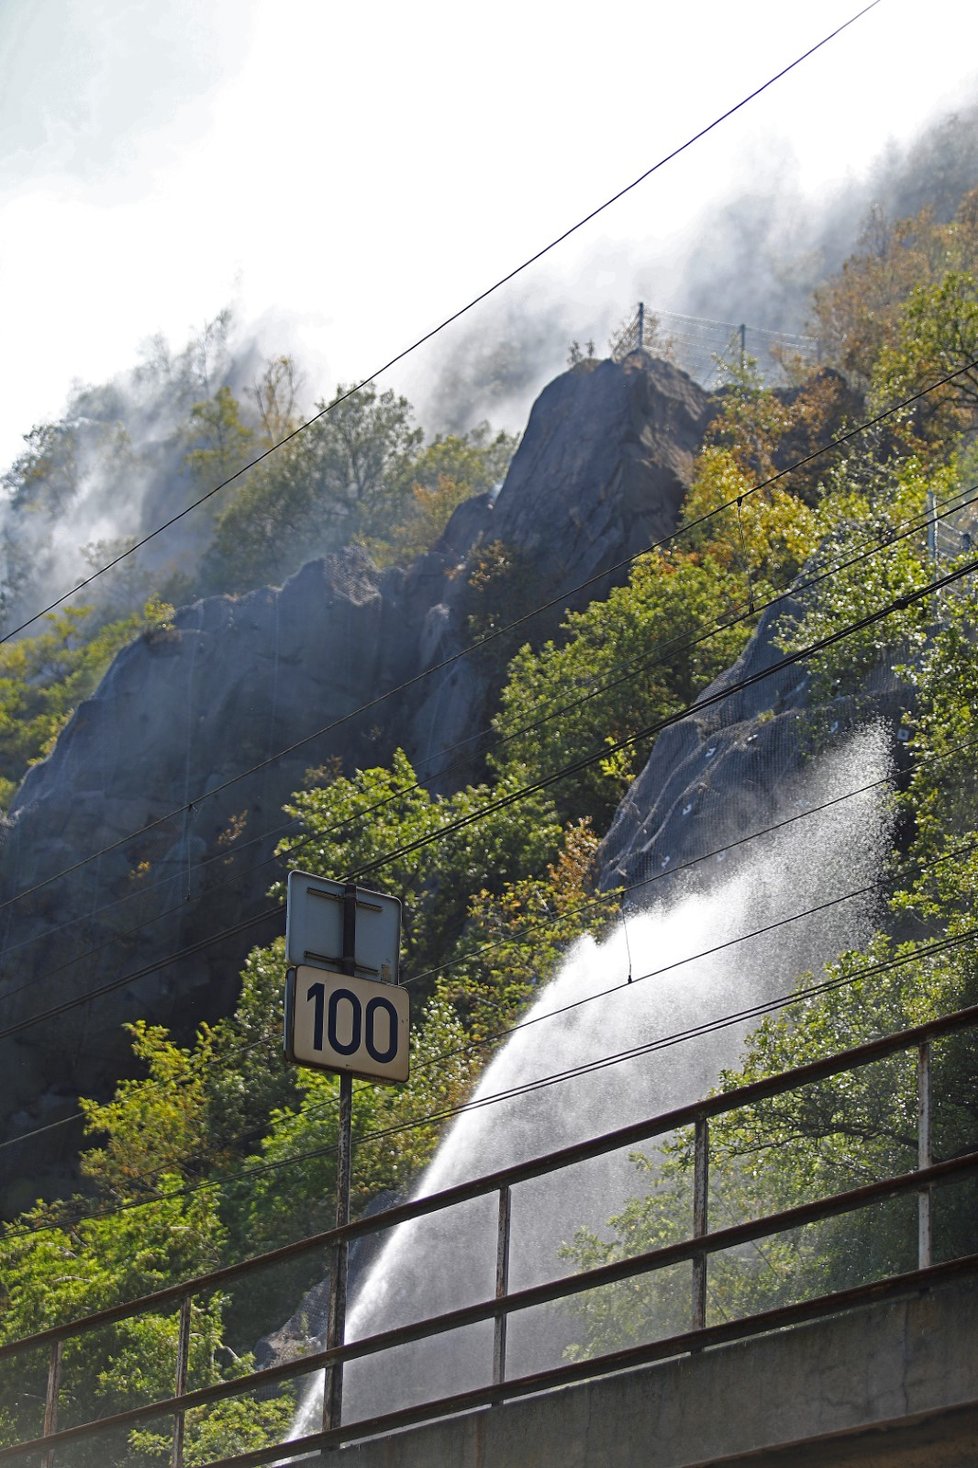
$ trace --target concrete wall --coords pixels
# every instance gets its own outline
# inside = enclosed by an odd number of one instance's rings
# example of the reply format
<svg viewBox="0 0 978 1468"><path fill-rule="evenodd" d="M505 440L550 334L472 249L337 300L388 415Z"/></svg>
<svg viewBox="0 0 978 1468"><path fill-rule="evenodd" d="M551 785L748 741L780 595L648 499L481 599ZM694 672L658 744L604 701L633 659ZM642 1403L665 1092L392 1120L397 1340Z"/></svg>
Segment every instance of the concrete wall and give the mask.
<svg viewBox="0 0 978 1468"><path fill-rule="evenodd" d="M978 1463L978 1281L966 1281L901 1300L557 1391L343 1449L348 1468L637 1468L701 1468L720 1462L770 1468L837 1468L857 1463L866 1468L974 1468Z"/></svg>

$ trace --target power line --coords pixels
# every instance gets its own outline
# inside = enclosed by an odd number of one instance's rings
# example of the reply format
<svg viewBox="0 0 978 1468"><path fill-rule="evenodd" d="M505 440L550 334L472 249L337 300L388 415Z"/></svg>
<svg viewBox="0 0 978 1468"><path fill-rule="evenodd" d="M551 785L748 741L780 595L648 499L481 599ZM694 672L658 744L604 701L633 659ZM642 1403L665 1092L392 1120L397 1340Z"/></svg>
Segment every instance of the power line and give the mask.
<svg viewBox="0 0 978 1468"><path fill-rule="evenodd" d="M631 884L595 895L567 912L564 916L575 916L616 903L624 896L657 882L671 878L698 865L830 809L846 801L890 783L890 776L885 776L725 844L666 871L660 871ZM518 929L512 938L489 943L404 981L404 987L420 982L466 961L479 958L508 941L522 942L527 947L527 935L549 925L550 919L540 918L531 920ZM469 1041L457 1049L434 1057L432 1063L497 1042L534 1021L525 1021L497 1032L483 1040ZM0 1151L75 1121L84 1119L84 1112L79 1112L0 1143ZM920 763L944 763L952 757L978 746L978 737L929 757ZM232 1061L263 1042L259 1039L233 1051L224 1059ZM549 1018L566 1011L562 1009L548 1012L540 1018Z"/></svg>
<svg viewBox="0 0 978 1468"><path fill-rule="evenodd" d="M589 994L559 1007L536 1014L481 1039L467 1041L462 1045L433 1057L422 1068L496 1044L531 1026L563 1015L649 979L659 977L676 969L714 956L740 944L769 934L791 923L809 918L876 891L887 883L888 878L884 876L872 883L816 905L771 922L761 927L637 976L631 975L623 982ZM978 844L977 837L920 866L918 871L927 871L971 853ZM339 1102L330 1102L321 1107L307 1108L302 1115L316 1119L323 1118L336 1108ZM806 998L837 986L837 980L827 980L798 992ZM879 781L792 819L803 818L885 782ZM753 1011L737 1011L729 1022L735 1022ZM786 821L757 834L762 836L791 822ZM164 1169L155 1169L143 1176L154 1176ZM860 977L873 970L860 970ZM914 956L918 958L923 950L916 950ZM691 1033L700 1033L699 1026Z"/></svg>
<svg viewBox="0 0 978 1468"><path fill-rule="evenodd" d="M767 831L761 832L755 832L755 835L766 834L773 829L778 829L782 825L788 825L800 818L800 816L794 816L794 818L789 818L789 821L779 822L774 826L768 826ZM918 597L919 593L913 593L913 595L900 597L895 604L893 603L894 606L907 605ZM944 578L944 580L955 580L960 575L968 573L971 567L966 567L956 573L949 574L949 577ZM965 743L965 746L960 746L955 750L950 750L942 756L934 756L941 760L945 759L954 753L959 753L963 749L969 745ZM734 841L734 843L730 843L730 847L739 846L748 840L752 840L753 837L746 837L738 841ZM845 636L853 628L847 628L847 630L843 630L843 633L839 634L834 634L833 640L837 640L837 636ZM875 785L880 784L880 781L876 781L866 787L862 787L867 790ZM927 593L930 587L924 587L924 589L918 589L923 593ZM869 621L875 621L875 619L878 619L878 614L874 614L874 617L869 618ZM955 499L960 498L960 492L954 496L950 496L950 498ZM849 796L844 796L842 797L837 797L838 800L849 799ZM669 875L673 875L673 873L659 873L659 876ZM689 863L684 863L684 866L695 865L695 863L691 862ZM493 1036L492 1042L495 1042L495 1039L501 1038L501 1036ZM862 791L853 791L850 795L855 794L862 793ZM657 878L648 878L645 882L652 881ZM730 690L724 690L727 691L737 691L737 688L730 688ZM463 1048L478 1048L473 1045L468 1045L468 1047ZM820 809L824 809L825 805L821 807L815 807L816 810ZM945 856L937 860L945 860L948 858ZM853 895L859 895L859 892L854 894L849 894L849 898ZM678 868L674 871L680 871L685 868ZM429 972L438 972L438 970L429 970ZM428 975L421 975L416 978L421 978ZM828 802L827 805L836 803L838 802ZM55 1124L65 1124L65 1122L60 1122L58 1123L52 1123ZM19 1139L12 1139L13 1142L19 1141ZM270 916L270 913L265 913L267 914L262 916ZM129 976L129 979L135 978L135 976ZM960 850L955 853L952 854L960 854ZM637 886L638 885L646 885L644 884L633 884ZM826 906L834 906L831 903ZM166 962L172 962L172 960L166 960ZM443 963L441 967L447 967ZM515 1028L521 1028L521 1026L515 1026ZM37 1133L31 1133L31 1135L37 1135ZM88 995L88 997L93 997L93 995ZM772 669L768 669L768 671L772 671ZM932 865L932 863L928 863L928 865ZM816 813L814 812L807 812L810 813ZM969 743L973 743L970 740ZM201 947L198 944L197 947ZM723 850L728 850L726 849L720 849ZM801 916L806 916L804 915L798 915ZM246 925L240 925L243 926L248 926ZM811 649L808 650L811 652ZM40 1020L40 1017L37 1018Z"/></svg>
<svg viewBox="0 0 978 1468"><path fill-rule="evenodd" d="M424 835L399 846L344 875L343 880L354 881L384 866L390 861L412 853L544 789L565 777L655 734L689 716L718 703L880 621L898 610L904 610L978 569L978 560L973 560L914 591L905 594L858 621L827 635L733 684L728 685L610 745L606 745L560 769L494 799ZM39 1014L25 1018L0 1031L0 1041L122 987L183 958L196 954L220 939L242 931L282 912L283 904L278 905L131 974L118 977Z"/></svg>
<svg viewBox="0 0 978 1468"><path fill-rule="evenodd" d="M550 774L506 794L428 834L401 845L345 875L344 880L357 880L398 857L411 854L442 836L460 830L487 815L506 808L528 795L548 788L558 780L585 768L600 759L607 759L642 740L656 735L686 717L701 712L728 697L744 691L762 680L836 644L856 632L864 630L898 610L904 610L978 569L978 560L971 560L964 566L912 592L905 593L884 607L835 632L826 635L804 648L789 654L765 668L711 694L705 694L684 709L657 721L622 739L606 745Z"/></svg>
<svg viewBox="0 0 978 1468"><path fill-rule="evenodd" d="M41 1013L17 1022L0 1031L0 1040L6 1039L76 1008L94 999L137 982L165 967L197 954L224 938L235 935L281 914L284 904L278 904L211 936L198 941L127 974L115 978L81 995L73 997Z"/></svg>
<svg viewBox="0 0 978 1468"><path fill-rule="evenodd" d="M704 861L742 846L755 839L768 835L882 785L889 783L889 776L861 787L736 840L668 871L655 874L623 889L615 889L601 897L596 897L572 910L571 915L618 900L628 893L684 871ZM784 924L832 907L839 903L868 893L881 885L881 880L867 887L853 891L812 909L808 909L749 934L743 935L718 947L679 961L680 965L712 954L736 943L760 935ZM478 1041L468 1041L461 1047L435 1058L441 1060L495 1043L529 1024L539 1021L532 1019L517 1024ZM497 945L488 943L472 954L464 955L406 981L405 987L488 951ZM955 859L973 850L974 842L962 845L951 852L947 852L922 866L920 870L927 870L948 860ZM978 743L978 738L956 746L937 755L930 756L927 762L943 763L954 755L961 753ZM618 985L600 993L537 1018L547 1018L577 1007L591 999L611 993L622 986ZM525 939L527 928L531 931L544 925L541 919L524 926L519 935ZM233 1059L261 1042L255 1042L232 1054L228 1059ZM6 1143L0 1143L0 1150L7 1145L13 1145L24 1138L15 1138ZM677 965L673 964L654 972L658 975ZM50 1125L59 1126L74 1118L67 1118ZM40 1128L27 1135L38 1135L47 1128ZM634 982L630 976L628 983Z"/></svg>
<svg viewBox="0 0 978 1468"><path fill-rule="evenodd" d="M14 637L140 549L297 437L330 412L471 311L568 239L765 92L836 38L879 4L880 0L871 1L773 75L661 158L633 180L575 222L543 246L347 391L177 514L173 516L0 639L0 644Z"/></svg>
<svg viewBox="0 0 978 1468"><path fill-rule="evenodd" d="M944 938L860 970L736 1012L637 1046L489 1096L478 1098L357 1137L357 1147L408 1131L441 1123L466 1112L482 1109L660 1049L669 1048L692 1039L796 1004L930 956L953 950L978 936L978 927ZM261 1164L221 1178L209 1179L138 1199L132 1199L109 1209L89 1212L57 1224L46 1224L36 1228L10 1229L0 1239L7 1241L106 1219L139 1208L224 1188L332 1153L335 1142Z"/></svg>
<svg viewBox="0 0 978 1468"><path fill-rule="evenodd" d="M765 1001L700 1025L595 1060L485 1098L477 1098L424 1119L393 1126L378 1133L366 1133L357 1144L384 1137L420 1124L430 1125L455 1115L510 1099L662 1049L670 1047L718 1030L806 1001L928 956L955 948L978 937L977 927L955 937L938 940L932 945L853 973L819 983L769 1001ZM655 970L632 981L639 982L665 970Z"/></svg>
<svg viewBox="0 0 978 1468"><path fill-rule="evenodd" d="M845 801L890 783L887 776L811 808L712 850L666 871L661 871L625 887L598 894L568 912L565 916L574 916L618 902L622 897L658 881L672 877L697 865L833 807ZM493 950L507 939L481 945L478 949L406 980L403 986L407 987ZM484 1040L468 1041L462 1046L433 1058L438 1061L495 1043L534 1021L525 1021L495 1033ZM68 1117L0 1142L0 1151L58 1128L73 1121L84 1119L84 1112L77 1112ZM549 924L549 919L540 918L524 924L509 941L521 941L528 947L527 935ZM939 756L931 756L932 760L941 762L978 744L977 738ZM233 1061L262 1042L254 1041L229 1055L226 1059ZM565 1010L547 1011L541 1018L549 1018ZM616 987L603 994L615 992Z"/></svg>
<svg viewBox="0 0 978 1468"><path fill-rule="evenodd" d="M225 781L200 793L151 822L121 837L1 902L0 911L157 828L196 810L206 801L377 707L388 699L401 694L499 637L512 632L543 612L549 610L655 551L664 548L691 530L706 523L726 510L739 506L752 495L775 484L826 453L848 442L978 365L977 358L825 444L726 502L684 524L663 538L595 574L503 627L494 630L468 647L446 658L287 746Z"/></svg>
<svg viewBox="0 0 978 1468"><path fill-rule="evenodd" d="M578 916L592 909L599 909L619 901L622 897L654 883L672 877L697 865L833 807L845 801L890 783L887 776L813 807L712 850L666 871L661 871L628 886L597 894L569 911L565 916ZM481 945L478 949L405 980L402 987L407 987L493 950L507 939ZM82 1111L0 1143L0 1151L85 1117ZM518 1024L494 1034L485 1041L470 1041L458 1051L448 1052L435 1058L441 1060L486 1043L493 1043L523 1027ZM515 935L515 941L528 945L526 936L549 924L549 919L540 918L524 924ZM931 759L941 762L978 744L977 738ZM262 1042L256 1041L231 1053L226 1059L233 1060ZM563 1011L552 1011L543 1018Z"/></svg>

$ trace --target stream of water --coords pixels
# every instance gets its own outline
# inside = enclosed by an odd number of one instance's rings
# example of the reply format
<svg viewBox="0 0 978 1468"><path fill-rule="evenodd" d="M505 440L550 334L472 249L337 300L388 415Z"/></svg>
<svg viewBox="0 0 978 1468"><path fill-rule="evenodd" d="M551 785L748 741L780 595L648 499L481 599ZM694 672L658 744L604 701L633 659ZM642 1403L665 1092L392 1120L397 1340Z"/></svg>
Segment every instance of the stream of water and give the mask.
<svg viewBox="0 0 978 1468"><path fill-rule="evenodd" d="M873 896L856 898L702 958L694 956L875 882L889 827L882 786L746 844L740 859L710 863L715 879L706 892L681 891L681 877L651 884L660 897L655 905L631 916L601 944L583 939L541 993L529 1017L541 1017L610 988L613 992L517 1031L487 1069L474 1096L477 1101L680 1032L790 992L797 978L869 938L878 906ZM740 1055L747 1027L742 1023L465 1113L453 1125L415 1190L421 1196L699 1098ZM496 1203L487 1197L401 1227L390 1236L362 1284L347 1319L349 1341L489 1297L494 1294ZM627 1156L615 1154L514 1189L510 1289L557 1278L570 1267L558 1251L582 1224L606 1235L607 1219L642 1183ZM344 1393L345 1421L483 1385L491 1379L492 1325L487 1323L347 1366ZM813 766L807 778L785 795L784 816L819 805L888 775L884 738L871 728ZM565 1348L581 1331L567 1305L511 1316L507 1372L512 1377L560 1363ZM291 1435L319 1430L322 1394L321 1375L305 1392Z"/></svg>

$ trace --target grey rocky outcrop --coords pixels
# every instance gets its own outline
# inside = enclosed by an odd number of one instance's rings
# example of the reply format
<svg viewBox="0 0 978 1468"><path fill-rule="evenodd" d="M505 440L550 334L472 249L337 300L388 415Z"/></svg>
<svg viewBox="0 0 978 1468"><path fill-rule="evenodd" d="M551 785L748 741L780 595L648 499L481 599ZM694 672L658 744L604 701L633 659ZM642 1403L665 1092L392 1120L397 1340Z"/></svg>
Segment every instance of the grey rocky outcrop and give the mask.
<svg viewBox="0 0 978 1468"><path fill-rule="evenodd" d="M384 761L401 744L433 787L448 788L474 777L481 735L504 673L504 656L459 656L472 639L473 570L493 544L532 573L532 602L548 609L519 630L519 641L550 636L568 607L584 604L627 578L627 558L671 531L710 412L708 395L670 365L637 352L623 362L583 363L543 391L498 498L480 497L458 509L437 545L407 569L379 572L356 550L310 563L282 587L198 602L121 652L93 697L79 707L49 758L31 770L13 805L0 865L0 997L7 1048L0 1086L0 1137L14 1138L74 1112L78 1094L106 1095L130 1062L123 1022L141 1016L182 1035L233 1005L240 964L249 947L283 930L284 915L267 900L274 848L287 823L280 808L312 768L332 762L347 770ZM79 1132L67 1126L10 1152L0 1207L9 1212L62 1187ZM458 745L477 756L459 763Z"/></svg>
<svg viewBox="0 0 978 1468"><path fill-rule="evenodd" d="M622 362L587 360L550 383L535 403L523 439L494 506L485 508L481 522L468 525L467 559L450 566L441 583L441 595L425 614L427 666L455 657L473 639L469 618L474 598L465 570L482 547L497 544L510 551L532 586L531 606L547 608L505 645L509 651L525 640L537 645L553 634L568 610L580 608L627 580L629 558L672 532L713 407L707 394L676 368L637 350ZM503 657L483 654L464 659L427 678L418 698L412 702L407 743L420 770L437 789L452 782L441 777L445 750L463 746L485 725L498 684ZM444 557L459 539L453 520L435 551ZM408 584L425 573L423 562L410 573Z"/></svg>
<svg viewBox="0 0 978 1468"><path fill-rule="evenodd" d="M793 601L769 608L737 661L696 698L699 707L661 732L648 760L620 804L598 854L601 887L628 889L630 902L639 907L676 894L673 878L681 873L684 886L708 886L718 864L730 863L725 872L749 856L750 836L783 819L793 810L791 789L798 788L814 753L839 745L868 720L884 725L897 767L901 764L898 727L913 691L884 665L865 681L859 701L847 696L813 704L809 668L804 659L785 667L786 649L777 639L786 614L800 610Z"/></svg>

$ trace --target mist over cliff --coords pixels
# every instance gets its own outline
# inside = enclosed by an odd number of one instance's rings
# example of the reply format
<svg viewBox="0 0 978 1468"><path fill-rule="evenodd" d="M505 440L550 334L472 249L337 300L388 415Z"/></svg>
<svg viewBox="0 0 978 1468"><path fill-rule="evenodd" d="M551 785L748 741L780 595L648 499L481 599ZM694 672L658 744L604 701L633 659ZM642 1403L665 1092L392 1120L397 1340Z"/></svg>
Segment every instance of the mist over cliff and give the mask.
<svg viewBox="0 0 978 1468"><path fill-rule="evenodd" d="M641 249L598 240L582 250L574 277L518 279L401 366L399 379L431 436L464 433L484 421L519 432L544 384L566 367L570 344L593 344L599 358L640 301L664 322L656 348L701 382L718 385L717 359L737 355L741 323L747 328L747 346L774 382L785 380L766 350L768 332L791 337L811 332L811 291L838 268L863 235L925 208L946 220L978 172L978 104L964 101L958 110L940 116L910 145L889 148L866 173L825 196L805 197L775 156L764 161L750 190L716 191L709 207L680 241L655 228ZM287 316L251 323L226 307L179 347L158 336L146 343L139 360L104 383L78 384L60 419L23 426L25 451L5 469L0 525L4 627L11 629L238 470L250 459L249 446L201 410L224 389L252 407L270 361L307 334ZM149 586L186 600L210 543L220 498L171 528L85 594L131 609ZM283 431L314 411L317 388L299 347ZM308 555L336 550L328 523Z"/></svg>
<svg viewBox="0 0 978 1468"><path fill-rule="evenodd" d="M491 327L458 336L427 390L437 432L424 451L407 404L390 393L371 400L397 437L402 494L422 452L447 463L441 433L463 435L490 409L516 414L569 334L575 361L539 392L502 486L467 495L421 553L396 554L377 532L378 518L351 533L352 497L333 521L304 505L274 587L245 572L232 593L197 598L222 513L215 504L155 540L96 594L130 608L151 590L173 599L166 611L112 662L45 756L31 767L7 813L0 893L4 967L0 972L11 1060L0 1085L3 1134L12 1140L74 1115L77 1095L108 1092L133 1063L123 1024L137 1016L185 1038L233 1005L246 952L281 931L282 913L265 895L275 873L274 848L296 822L281 810L310 772L351 772L387 762L401 748L434 794L450 794L485 776L508 661L524 641L532 650L567 637L565 618L601 601L630 577L630 560L672 534L720 403L674 363L638 350L612 359L584 338L610 328L607 318L573 321L573 305L540 303L536 315L511 298ZM221 317L179 356L158 343L138 371L100 389L79 389L67 420L39 429L8 479L6 523L8 627L35 608L48 588L76 578L234 472L243 452L255 449L263 414L276 430L293 423L302 385ZM671 729L636 775L599 852L599 884L608 889L701 855L722 811L732 821L774 767L790 781L806 756L801 714L811 694L803 671ZM712 244L684 275L677 308L794 331L806 325L803 304L814 280L851 247L872 198L946 217L975 173L974 111L948 121L866 185L837 200L798 254L798 236L783 236L786 201L744 198L720 220ZM259 484L266 499L237 502L264 520L257 564L280 545L288 493L305 494L311 462L325 484L336 445L328 439L318 461L297 459L283 478ZM71 1130L43 1132L29 1170L12 1170L4 1207L15 1209L39 1192L60 1190L78 1144ZM763 672L779 655L774 617L763 620L728 678ZM872 716L892 731L905 693L881 676L871 687ZM824 373L818 392L835 402L823 430L859 414L841 379ZM830 721L845 732L865 713L858 699L840 698ZM456 469L467 452L485 449L485 436L450 439ZM239 405L251 404L255 423L242 420Z"/></svg>
<svg viewBox="0 0 978 1468"><path fill-rule="evenodd" d="M504 670L504 661L466 654L474 593L464 569L487 543L503 543L534 569L534 600L552 607L521 634L538 642L555 631L562 614L623 581L627 559L672 531L709 414L708 396L674 367L637 353L622 363L596 361L562 375L540 396L499 497L464 504L435 547L406 570L379 572L356 549L310 563L280 588L209 599L177 611L170 625L143 635L116 660L96 694L80 706L48 759L32 768L11 808L3 857L5 1012L16 1032L2 1091L7 1133L15 1135L70 1108L77 1091L103 1090L127 1062L122 1022L136 1012L185 1034L203 1017L220 1014L232 1003L243 953L281 927L279 913L267 918L268 859L283 828L281 806L311 768L336 760L343 769L384 761L399 744L428 781L456 786L480 765L480 744ZM101 977L145 971L79 1009L73 1002ZM468 767L441 774L453 751L468 746ZM232 931L217 945L207 939L223 926ZM52 1018L31 1027L30 1017L51 1010ZM39 1186L39 1149L30 1185Z"/></svg>

